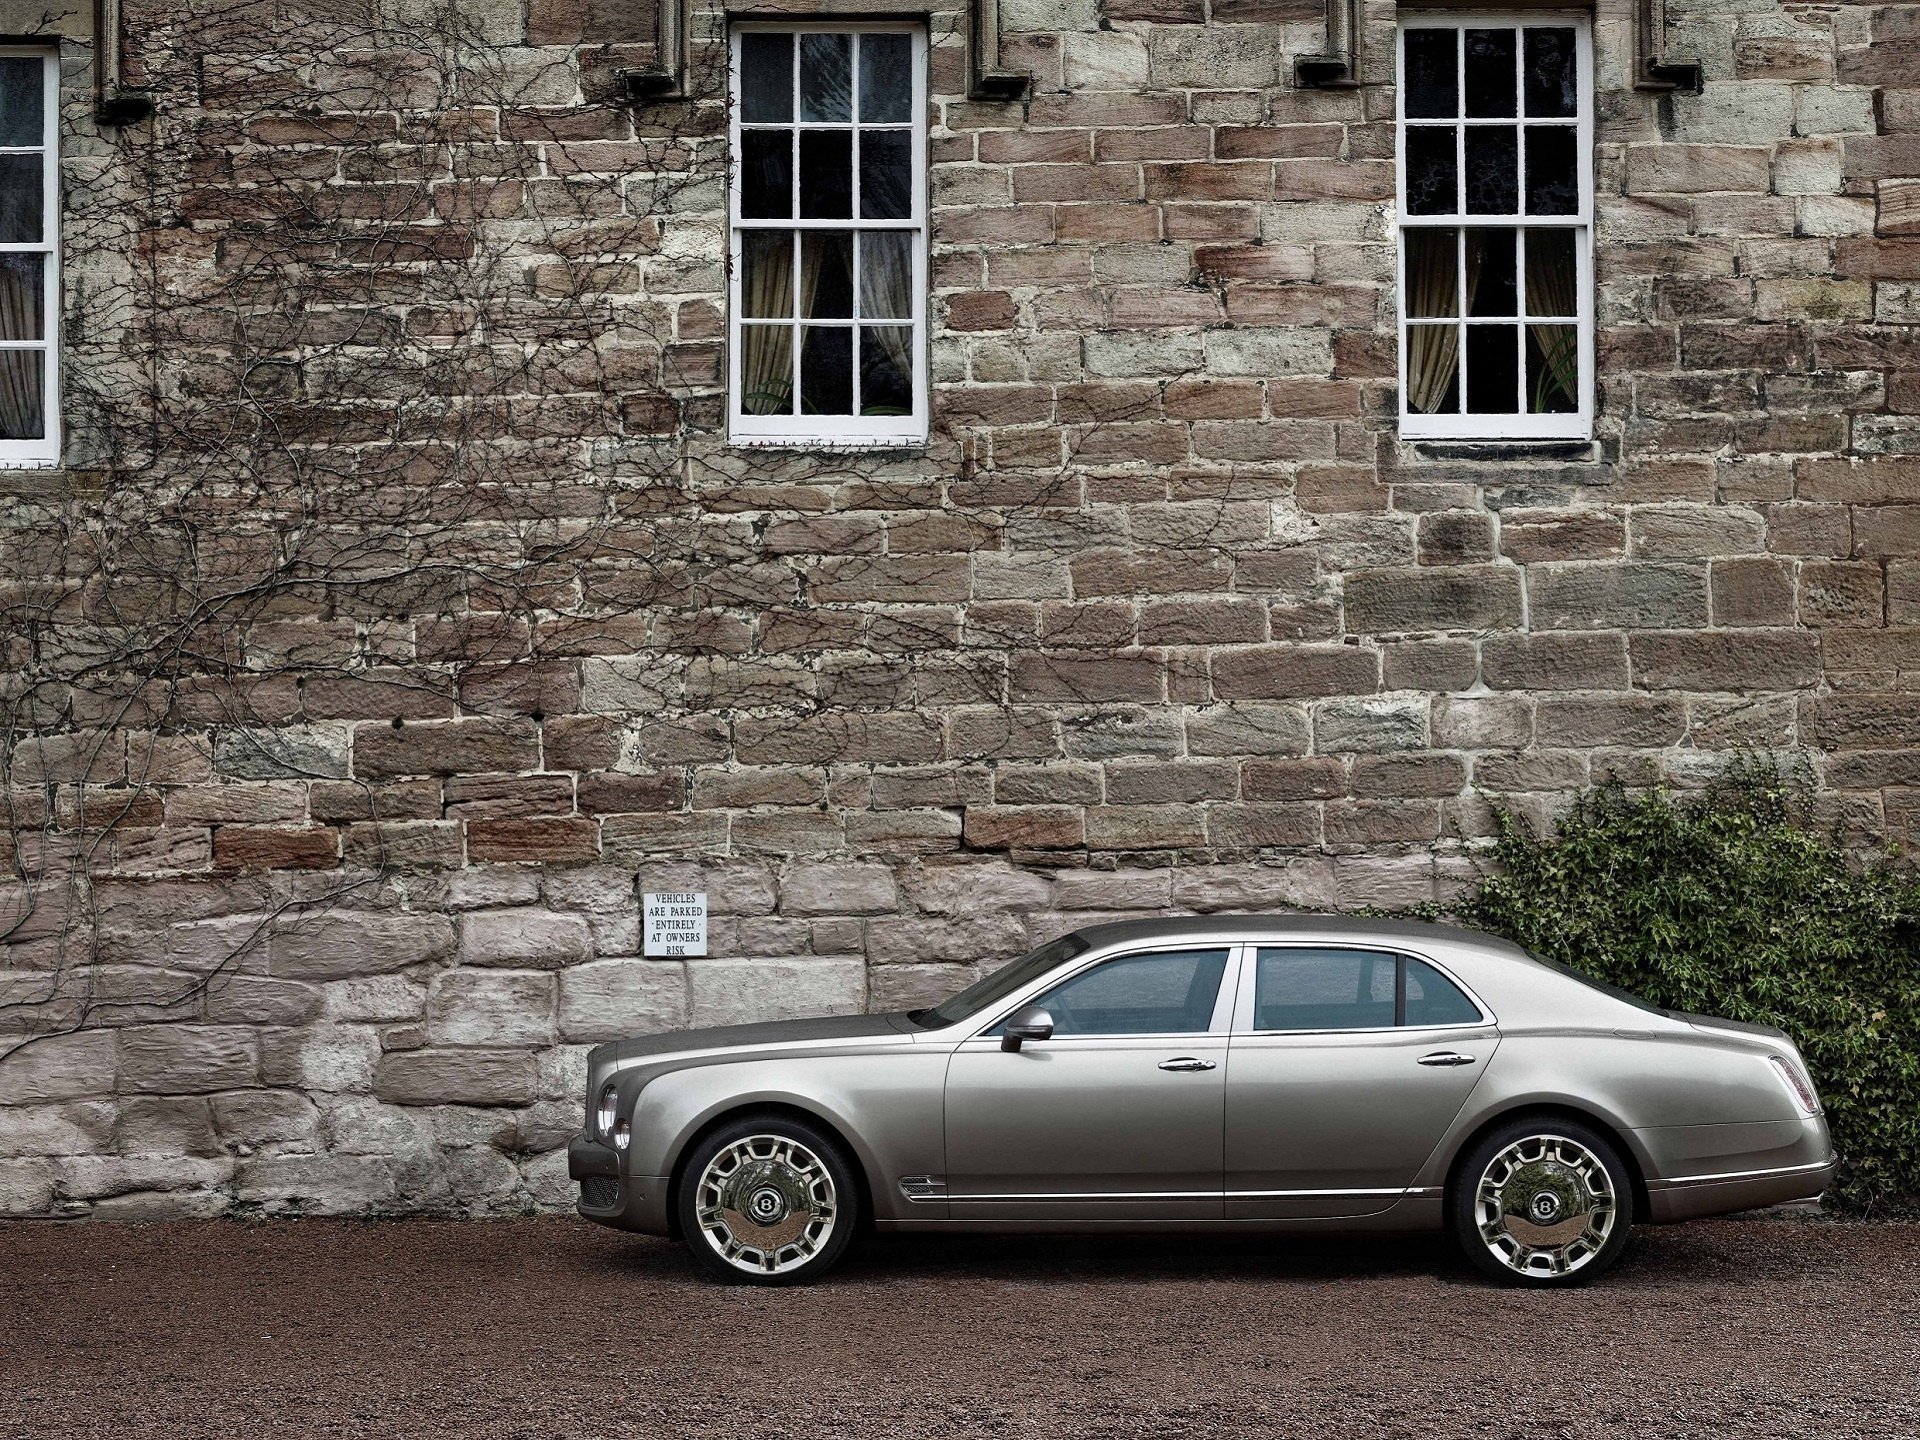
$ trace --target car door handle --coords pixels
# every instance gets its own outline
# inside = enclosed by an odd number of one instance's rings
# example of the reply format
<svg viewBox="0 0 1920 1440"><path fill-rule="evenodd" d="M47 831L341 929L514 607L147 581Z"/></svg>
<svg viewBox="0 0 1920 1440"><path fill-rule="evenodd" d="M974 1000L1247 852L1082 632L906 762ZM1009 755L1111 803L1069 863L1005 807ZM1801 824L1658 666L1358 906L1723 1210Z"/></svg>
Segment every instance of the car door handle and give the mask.
<svg viewBox="0 0 1920 1440"><path fill-rule="evenodd" d="M1453 1051L1436 1051L1420 1057L1416 1063L1425 1066L1448 1067L1467 1065L1475 1063L1475 1056Z"/></svg>
<svg viewBox="0 0 1920 1440"><path fill-rule="evenodd" d="M1158 1068L1164 1071L1209 1071L1216 1068L1216 1062L1194 1057L1179 1057L1160 1062Z"/></svg>

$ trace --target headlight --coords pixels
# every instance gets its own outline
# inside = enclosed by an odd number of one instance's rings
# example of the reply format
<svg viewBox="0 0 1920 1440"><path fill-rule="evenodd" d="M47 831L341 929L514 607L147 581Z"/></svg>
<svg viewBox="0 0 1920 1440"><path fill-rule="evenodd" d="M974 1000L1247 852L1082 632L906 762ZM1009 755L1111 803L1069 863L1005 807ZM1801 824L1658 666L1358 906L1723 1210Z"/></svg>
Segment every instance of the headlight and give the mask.
<svg viewBox="0 0 1920 1440"><path fill-rule="evenodd" d="M610 1083L601 1091L596 1117L596 1130L604 1138L612 1134L616 1120L618 1099L617 1087Z"/></svg>
<svg viewBox="0 0 1920 1440"><path fill-rule="evenodd" d="M630 1123L623 1119L618 1122L614 1128L612 1138L613 1143L616 1150L623 1152L628 1148L631 1137Z"/></svg>

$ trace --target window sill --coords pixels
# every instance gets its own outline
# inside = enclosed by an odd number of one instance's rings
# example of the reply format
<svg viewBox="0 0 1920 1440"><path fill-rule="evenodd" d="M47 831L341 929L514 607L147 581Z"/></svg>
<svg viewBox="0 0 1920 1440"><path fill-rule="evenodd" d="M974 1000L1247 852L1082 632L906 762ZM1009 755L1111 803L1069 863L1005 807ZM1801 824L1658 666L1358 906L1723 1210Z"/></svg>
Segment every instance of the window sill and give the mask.
<svg viewBox="0 0 1920 1440"><path fill-rule="evenodd" d="M923 455L929 450L929 441L923 437L832 439L820 437L749 437L733 436L727 440L728 449L748 451L802 451L818 453L849 454L901 453L911 455Z"/></svg>
<svg viewBox="0 0 1920 1440"><path fill-rule="evenodd" d="M1422 458L1442 460L1513 461L1532 461L1544 459L1567 461L1597 461L1605 458L1598 442L1590 439L1490 440L1481 441L1457 440L1408 439L1403 441Z"/></svg>

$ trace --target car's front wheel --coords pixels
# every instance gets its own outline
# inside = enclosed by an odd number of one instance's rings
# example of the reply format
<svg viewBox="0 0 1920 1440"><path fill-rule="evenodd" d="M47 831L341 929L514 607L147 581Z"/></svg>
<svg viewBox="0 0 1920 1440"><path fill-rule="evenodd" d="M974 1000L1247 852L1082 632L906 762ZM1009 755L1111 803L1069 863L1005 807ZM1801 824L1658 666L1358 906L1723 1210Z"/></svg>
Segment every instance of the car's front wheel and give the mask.
<svg viewBox="0 0 1920 1440"><path fill-rule="evenodd" d="M1466 1255L1481 1271L1504 1283L1540 1287L1580 1284L1599 1275L1616 1262L1626 1244L1633 1217L1633 1189L1626 1163L1614 1145L1594 1128L1570 1118L1545 1115L1520 1119L1495 1128L1463 1157L1447 1200L1449 1225Z"/></svg>
<svg viewBox="0 0 1920 1440"><path fill-rule="evenodd" d="M786 1115L758 1115L725 1124L698 1141L687 1160L677 1198L680 1232L701 1267L714 1277L735 1283L790 1284L813 1280L841 1259L858 1221L859 1194L849 1161L835 1138L819 1127Z"/></svg>

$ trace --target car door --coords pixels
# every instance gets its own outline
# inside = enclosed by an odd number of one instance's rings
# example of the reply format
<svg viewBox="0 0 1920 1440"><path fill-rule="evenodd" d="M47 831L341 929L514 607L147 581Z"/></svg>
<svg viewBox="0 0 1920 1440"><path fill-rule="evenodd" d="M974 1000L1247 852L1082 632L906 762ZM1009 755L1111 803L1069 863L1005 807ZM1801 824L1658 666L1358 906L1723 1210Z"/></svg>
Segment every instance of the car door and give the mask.
<svg viewBox="0 0 1920 1440"><path fill-rule="evenodd" d="M1050 1011L1054 1034L1008 1052L1001 1041L1008 1006L991 1026L958 1047L949 1062L945 1099L947 1195L953 1220L1026 1220L1220 1219L1225 1062L1238 946L1215 944L1144 949L1095 961L1028 1001Z"/></svg>
<svg viewBox="0 0 1920 1440"><path fill-rule="evenodd" d="M1225 1218L1298 1218L1359 1216L1387 1209L1406 1193L1484 1071L1499 1038L1490 1015L1452 979L1426 959L1375 947L1271 945L1254 947L1245 962L1230 1045L1225 1110Z"/></svg>

